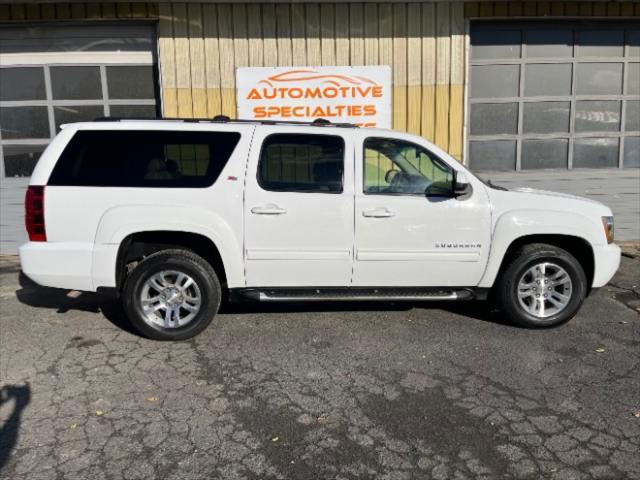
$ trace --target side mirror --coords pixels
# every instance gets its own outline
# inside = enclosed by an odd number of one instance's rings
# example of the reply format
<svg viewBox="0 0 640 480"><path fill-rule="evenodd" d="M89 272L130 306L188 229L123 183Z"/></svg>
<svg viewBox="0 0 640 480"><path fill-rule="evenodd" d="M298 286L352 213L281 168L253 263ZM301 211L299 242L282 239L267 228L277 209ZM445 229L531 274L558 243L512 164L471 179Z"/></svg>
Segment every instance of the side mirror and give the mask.
<svg viewBox="0 0 640 480"><path fill-rule="evenodd" d="M440 197L455 198L468 196L472 191L472 187L468 180L466 173L461 171L459 172L454 171L452 180L445 182L434 182L429 185L425 191L425 196L430 197Z"/></svg>
<svg viewBox="0 0 640 480"><path fill-rule="evenodd" d="M426 197L440 197L451 198L455 196L454 191L454 184L453 180L448 182L434 182L429 185L426 189L424 193Z"/></svg>
<svg viewBox="0 0 640 480"><path fill-rule="evenodd" d="M457 197L461 197L469 195L472 191L472 187L465 172L463 171L459 171L454 173L453 192L453 196Z"/></svg>

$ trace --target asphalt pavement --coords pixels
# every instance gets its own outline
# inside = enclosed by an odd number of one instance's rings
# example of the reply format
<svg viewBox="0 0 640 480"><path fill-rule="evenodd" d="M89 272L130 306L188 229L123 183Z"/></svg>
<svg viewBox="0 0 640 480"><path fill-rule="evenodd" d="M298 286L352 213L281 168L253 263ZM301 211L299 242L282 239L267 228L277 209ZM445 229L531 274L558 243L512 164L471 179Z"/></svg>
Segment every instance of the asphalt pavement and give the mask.
<svg viewBox="0 0 640 480"><path fill-rule="evenodd" d="M4 258L0 266L0 479L63 479L421 479L527 479L640 478L640 258L623 257L622 268L610 286L593 293L578 316L562 327L545 330L529 330L512 327L483 303L436 304L349 304L228 307L202 335L183 343L163 343L143 339L132 331L115 301L98 296L37 287L23 276L12 259Z"/></svg>

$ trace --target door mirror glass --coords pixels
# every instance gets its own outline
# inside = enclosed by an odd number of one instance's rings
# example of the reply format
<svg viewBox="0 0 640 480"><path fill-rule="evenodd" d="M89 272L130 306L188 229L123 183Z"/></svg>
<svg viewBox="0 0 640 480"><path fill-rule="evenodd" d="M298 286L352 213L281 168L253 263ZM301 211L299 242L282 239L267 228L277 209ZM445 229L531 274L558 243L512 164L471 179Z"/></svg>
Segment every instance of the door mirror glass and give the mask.
<svg viewBox="0 0 640 480"><path fill-rule="evenodd" d="M428 186L425 191L425 196L430 197L462 197L471 193L472 189L471 185L465 172L461 171L453 173L451 177L444 180L439 180L435 181Z"/></svg>

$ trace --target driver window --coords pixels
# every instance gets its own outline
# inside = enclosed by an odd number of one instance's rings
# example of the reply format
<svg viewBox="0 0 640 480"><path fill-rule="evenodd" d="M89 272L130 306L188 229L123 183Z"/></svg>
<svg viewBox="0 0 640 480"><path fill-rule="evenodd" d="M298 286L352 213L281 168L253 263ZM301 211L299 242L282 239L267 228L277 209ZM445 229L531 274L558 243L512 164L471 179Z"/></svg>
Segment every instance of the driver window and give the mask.
<svg viewBox="0 0 640 480"><path fill-rule="evenodd" d="M404 141L396 139L370 137L364 141L364 193L373 194L424 194L427 187L435 183L450 184L453 180L453 171L451 167L423 147Z"/></svg>

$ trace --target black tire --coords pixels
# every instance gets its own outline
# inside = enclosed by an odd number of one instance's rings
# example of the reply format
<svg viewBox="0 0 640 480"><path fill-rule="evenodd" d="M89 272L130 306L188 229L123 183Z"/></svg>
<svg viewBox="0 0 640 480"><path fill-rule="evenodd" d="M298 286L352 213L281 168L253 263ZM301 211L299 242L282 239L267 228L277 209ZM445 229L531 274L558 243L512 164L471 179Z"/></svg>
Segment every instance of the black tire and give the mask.
<svg viewBox="0 0 640 480"><path fill-rule="evenodd" d="M499 307L515 325L528 328L544 328L560 325L570 320L579 310L586 296L587 290L587 280L584 270L576 258L564 249L551 245L539 243L525 245L510 256L496 280L494 293ZM549 262L559 266L564 269L571 279L572 285L569 301L563 309L552 315L544 318L530 314L520 303L518 296L518 283L525 273L532 267L543 262Z"/></svg>
<svg viewBox="0 0 640 480"><path fill-rule="evenodd" d="M122 294L122 303L127 316L133 325L142 335L155 340L174 341L186 340L199 334L211 323L218 310L221 299L221 287L217 276L211 265L202 258L191 251L180 249L170 249L157 252L143 259L130 274L126 280ZM162 271L174 271L184 273L191 277L199 290L201 300L200 307L194 318L185 325L168 328L148 321L143 311L141 295L146 282L153 276Z"/></svg>

